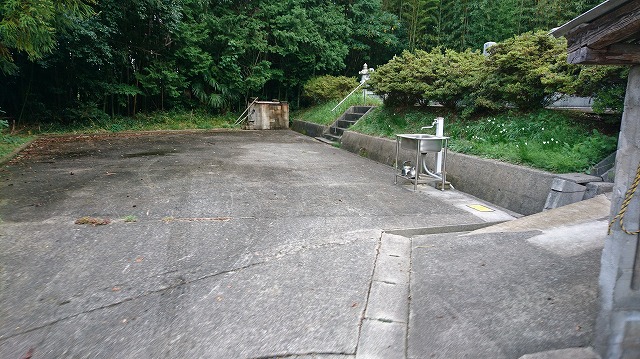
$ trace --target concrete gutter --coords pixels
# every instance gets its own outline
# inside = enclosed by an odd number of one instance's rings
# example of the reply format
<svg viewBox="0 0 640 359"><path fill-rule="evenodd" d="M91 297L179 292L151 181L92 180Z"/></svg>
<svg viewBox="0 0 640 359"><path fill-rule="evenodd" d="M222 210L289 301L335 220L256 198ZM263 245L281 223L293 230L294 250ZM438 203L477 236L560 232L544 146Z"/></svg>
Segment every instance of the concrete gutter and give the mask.
<svg viewBox="0 0 640 359"><path fill-rule="evenodd" d="M543 210L555 174L530 168L453 152L449 151L446 165L447 179L459 190L514 212L525 215L537 213ZM395 160L396 142L393 140L365 135L351 131L344 131L341 148L378 162L393 166ZM401 150L400 159L404 161L413 158L413 154L409 151Z"/></svg>

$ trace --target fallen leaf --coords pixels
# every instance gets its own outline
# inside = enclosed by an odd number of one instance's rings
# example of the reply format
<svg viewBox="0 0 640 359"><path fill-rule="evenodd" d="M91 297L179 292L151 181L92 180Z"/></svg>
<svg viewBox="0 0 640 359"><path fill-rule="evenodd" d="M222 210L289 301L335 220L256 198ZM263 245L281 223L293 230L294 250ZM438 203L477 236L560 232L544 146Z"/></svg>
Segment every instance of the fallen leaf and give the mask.
<svg viewBox="0 0 640 359"><path fill-rule="evenodd" d="M112 290L114 292L120 291L122 289L119 287L113 287Z"/></svg>
<svg viewBox="0 0 640 359"><path fill-rule="evenodd" d="M33 355L35 350L34 348L30 348L31 349L28 349L27 353L21 358L23 359L31 359Z"/></svg>

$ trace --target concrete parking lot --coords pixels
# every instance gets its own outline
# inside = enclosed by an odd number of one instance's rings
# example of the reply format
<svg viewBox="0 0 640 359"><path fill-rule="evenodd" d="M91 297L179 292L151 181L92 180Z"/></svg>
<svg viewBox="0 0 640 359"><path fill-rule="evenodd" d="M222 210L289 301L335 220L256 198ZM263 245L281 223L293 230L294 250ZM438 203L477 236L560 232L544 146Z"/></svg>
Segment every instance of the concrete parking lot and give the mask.
<svg viewBox="0 0 640 359"><path fill-rule="evenodd" d="M408 292L404 322L395 319L402 331L379 331L376 326L386 321L367 312L367 307L391 302L393 298L370 296L376 280L375 269L385 259L380 257L384 230L403 228L434 228L471 225L513 218L496 208L489 218L464 206L475 200L452 192L428 191L414 192L403 186L393 184L393 169L290 131L192 132L63 137L41 139L0 170L0 356L4 358L114 358L274 358L327 358L364 357L388 341L389 352L379 357L420 357L425 340L405 342L410 333ZM589 320L593 314L596 282L587 282L597 275L597 267L593 273L577 273L589 285L579 314ZM586 345L590 339L590 325L578 323L581 327L570 344ZM408 277L412 267L388 268L408 274L402 287L428 288ZM529 350L556 349L559 343L537 341ZM496 350L491 351L507 357L522 353L517 350ZM422 275L429 276L426 261L416 267ZM391 258L406 256L405 266L410 263L411 253L390 254ZM415 312L412 320L416 328L430 325L416 322L421 312ZM596 247L583 262L599 258ZM420 246L434 245L431 238L421 238ZM566 303L555 301L556 307L573 306L568 298ZM400 335L401 341L389 339L389 335ZM488 246L495 246L494 240L486 240Z"/></svg>

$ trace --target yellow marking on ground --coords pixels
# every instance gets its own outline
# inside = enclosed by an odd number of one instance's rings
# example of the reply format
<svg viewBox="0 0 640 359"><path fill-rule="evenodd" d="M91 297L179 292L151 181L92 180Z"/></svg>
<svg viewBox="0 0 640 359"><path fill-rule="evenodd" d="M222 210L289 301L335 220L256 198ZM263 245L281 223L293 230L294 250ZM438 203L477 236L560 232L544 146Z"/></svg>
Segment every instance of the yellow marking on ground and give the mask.
<svg viewBox="0 0 640 359"><path fill-rule="evenodd" d="M473 204L471 205L467 205L467 207L471 208L480 212L492 212L495 210L480 204Z"/></svg>

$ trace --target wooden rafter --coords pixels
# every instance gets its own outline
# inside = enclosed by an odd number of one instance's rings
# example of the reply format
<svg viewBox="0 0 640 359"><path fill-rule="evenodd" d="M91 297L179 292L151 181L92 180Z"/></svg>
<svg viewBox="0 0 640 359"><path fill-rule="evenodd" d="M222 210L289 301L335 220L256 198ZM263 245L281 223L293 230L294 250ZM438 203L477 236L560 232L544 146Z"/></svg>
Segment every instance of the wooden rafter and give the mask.
<svg viewBox="0 0 640 359"><path fill-rule="evenodd" d="M564 36L568 39L568 52L572 53L585 47L589 47L590 51L597 50L602 50L614 44L623 42L636 35L640 32L640 1L632 1L582 26L578 26Z"/></svg>
<svg viewBox="0 0 640 359"><path fill-rule="evenodd" d="M591 49L587 47L583 47L569 53L567 59L568 62L572 64L595 65L629 65L640 64L640 45L628 44L614 44L604 49L598 50Z"/></svg>

